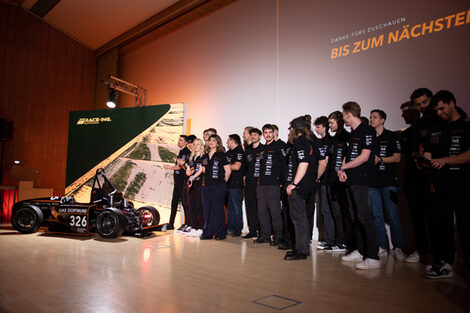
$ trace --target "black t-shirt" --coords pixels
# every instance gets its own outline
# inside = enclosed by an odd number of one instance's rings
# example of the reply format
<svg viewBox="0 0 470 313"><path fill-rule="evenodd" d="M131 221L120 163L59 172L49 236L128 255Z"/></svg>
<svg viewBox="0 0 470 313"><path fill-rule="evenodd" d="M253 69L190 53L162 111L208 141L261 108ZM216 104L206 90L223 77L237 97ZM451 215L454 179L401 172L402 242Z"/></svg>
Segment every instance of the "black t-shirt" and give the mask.
<svg viewBox="0 0 470 313"><path fill-rule="evenodd" d="M215 152L212 156L212 158L209 157L209 152L202 157L202 164L205 168L204 177L204 185L214 185L222 183L225 183L225 171L224 166L229 164L224 152Z"/></svg>
<svg viewBox="0 0 470 313"><path fill-rule="evenodd" d="M350 137L350 133L343 129L341 132L337 133L332 137L328 155L329 155L328 166L328 172L327 185L333 185L338 180L337 171L341 168L343 160L346 155L348 148Z"/></svg>
<svg viewBox="0 0 470 313"><path fill-rule="evenodd" d="M329 159L330 155L329 154L332 143L332 137L328 134L326 134L326 136L320 139L319 138L320 153L324 160L327 156ZM320 184L322 185L326 185L328 180L328 163L324 173L323 174L320 179ZM336 172L334 176L337 176Z"/></svg>
<svg viewBox="0 0 470 313"><path fill-rule="evenodd" d="M231 173L230 177L227 183L227 187L229 188L238 189L242 189L243 187L243 156L244 152L241 146L239 144L235 149L226 151L226 156L229 163L230 164L235 164L233 163L238 162L242 163L242 167L237 171L232 170Z"/></svg>
<svg viewBox="0 0 470 313"><path fill-rule="evenodd" d="M188 160L191 153L191 151L186 147L182 149L181 149L177 157L177 159L181 159L185 162ZM184 169L179 169L174 171L174 179L177 180L183 180L187 178ZM175 161L175 166L177 163L177 161Z"/></svg>
<svg viewBox="0 0 470 313"><path fill-rule="evenodd" d="M291 147L291 145L287 143L280 139L279 138L276 142L277 146L278 145L281 152L284 157L284 161L281 165L281 183L283 184L286 180L287 174L287 170L288 154Z"/></svg>
<svg viewBox="0 0 470 313"><path fill-rule="evenodd" d="M404 163L404 183L408 182L411 180L415 180L419 174L419 170L416 165L416 163L413 156L413 152L416 152L413 147L415 146L419 146L418 139L416 135L416 126L410 126L401 133L400 138L401 150L402 156Z"/></svg>
<svg viewBox="0 0 470 313"><path fill-rule="evenodd" d="M397 163L388 163L378 162L374 167L374 172L373 179L370 186L375 187L398 186L397 169ZM384 129L380 136L377 137L376 146L374 150L374 154L382 158L391 156L395 153L401 153L401 147L400 142L398 136L395 132Z"/></svg>
<svg viewBox="0 0 470 313"><path fill-rule="evenodd" d="M317 177L318 169L318 160L325 158L320 153L321 147L320 140L316 140L312 145L303 135L296 139L289 153L287 171L287 182L288 184L292 183L297 172L298 167L300 163L308 163L308 168L306 173L297 185L295 189L302 198L307 199L312 191Z"/></svg>
<svg viewBox="0 0 470 313"><path fill-rule="evenodd" d="M261 153L264 149L264 145L260 144L255 149L251 143L246 149L244 155L244 162L243 162L245 170L245 181L246 185L256 185L259 179L261 168Z"/></svg>
<svg viewBox="0 0 470 313"><path fill-rule="evenodd" d="M273 140L270 144L264 145L261 154L261 168L259 180L259 185L279 185L280 187L283 172L285 174L286 162L286 156L282 153L281 145L277 142Z"/></svg>
<svg viewBox="0 0 470 313"><path fill-rule="evenodd" d="M363 150L370 150L371 152L368 160L359 166L351 169L346 169L347 179L347 183L351 185L359 185L368 186L371 182L371 177L373 172L374 162L374 148L376 140L376 134L375 129L370 126L363 123L360 123L356 129L351 132L350 140L348 150L346 156L346 163L347 163L353 160L361 154Z"/></svg>
<svg viewBox="0 0 470 313"><path fill-rule="evenodd" d="M190 168L194 169L194 175L198 172L202 165L202 162L203 156L195 156L195 158L193 159L188 159L186 162ZM202 184L203 174L200 175L194 179L193 184L193 186Z"/></svg>
<svg viewBox="0 0 470 313"><path fill-rule="evenodd" d="M424 152L430 152L433 159L436 159L448 156L454 156L467 151L470 147L470 122L466 121L462 117L454 122L439 125L429 129L429 131L424 143ZM442 187L446 187L445 184L450 185L454 185L457 183L464 183L468 178L470 164L463 164L465 165L453 166L447 165L437 171L437 169L433 170L433 176L435 183Z"/></svg>

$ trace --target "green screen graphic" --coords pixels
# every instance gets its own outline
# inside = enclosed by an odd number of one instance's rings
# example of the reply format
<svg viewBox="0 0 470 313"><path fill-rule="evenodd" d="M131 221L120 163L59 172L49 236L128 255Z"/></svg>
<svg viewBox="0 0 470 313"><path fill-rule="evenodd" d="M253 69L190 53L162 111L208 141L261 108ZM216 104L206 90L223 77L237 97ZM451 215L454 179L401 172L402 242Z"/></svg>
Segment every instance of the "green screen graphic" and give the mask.
<svg viewBox="0 0 470 313"><path fill-rule="evenodd" d="M164 116L172 107L168 104L160 105L131 108L126 108L109 110L79 111L70 112L66 184L68 186L98 164L129 142ZM141 142L131 156L140 159L149 159L149 152L145 142Z"/></svg>

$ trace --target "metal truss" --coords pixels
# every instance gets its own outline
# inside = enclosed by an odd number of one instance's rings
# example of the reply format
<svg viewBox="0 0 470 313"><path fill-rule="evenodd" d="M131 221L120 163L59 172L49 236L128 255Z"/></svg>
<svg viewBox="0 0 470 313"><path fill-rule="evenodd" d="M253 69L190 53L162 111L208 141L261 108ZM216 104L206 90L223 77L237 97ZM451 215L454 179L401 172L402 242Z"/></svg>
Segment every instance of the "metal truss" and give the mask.
<svg viewBox="0 0 470 313"><path fill-rule="evenodd" d="M132 84L113 76L109 75L106 79L102 81L105 84L110 88L118 91L123 92L136 97L135 102L135 106L145 106L147 102L147 91L145 88Z"/></svg>

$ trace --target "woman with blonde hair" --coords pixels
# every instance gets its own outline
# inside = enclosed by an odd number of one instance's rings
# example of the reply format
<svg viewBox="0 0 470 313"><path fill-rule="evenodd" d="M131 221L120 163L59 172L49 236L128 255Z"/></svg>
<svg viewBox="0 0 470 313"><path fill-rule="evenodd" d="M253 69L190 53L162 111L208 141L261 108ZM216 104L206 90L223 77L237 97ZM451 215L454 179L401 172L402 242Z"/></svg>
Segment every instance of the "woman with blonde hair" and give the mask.
<svg viewBox="0 0 470 313"><path fill-rule="evenodd" d="M185 235L196 237L202 236L202 230L204 225L204 221L202 199L201 193L202 189L202 182L203 178L201 167L202 169L202 158L204 154L204 141L198 138L193 141L193 149L189 158L187 161L186 172L188 177L189 198L192 211L191 219L190 223L191 231Z"/></svg>

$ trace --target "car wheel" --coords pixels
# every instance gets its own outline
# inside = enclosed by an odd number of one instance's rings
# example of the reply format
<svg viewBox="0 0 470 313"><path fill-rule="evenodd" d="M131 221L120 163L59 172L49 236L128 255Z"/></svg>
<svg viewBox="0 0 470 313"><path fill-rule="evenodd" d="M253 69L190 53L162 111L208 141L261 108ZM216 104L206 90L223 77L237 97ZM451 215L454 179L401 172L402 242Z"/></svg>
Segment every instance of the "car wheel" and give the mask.
<svg viewBox="0 0 470 313"><path fill-rule="evenodd" d="M37 212L33 209L29 207L24 207L15 211L15 212L12 218L12 226L17 230L22 233L33 233L37 231L40 225L39 218Z"/></svg>
<svg viewBox="0 0 470 313"><path fill-rule="evenodd" d="M125 220L124 216L122 212L106 209L100 214L98 216L96 220L96 230L102 237L107 238L114 238L118 237L122 235L125 229Z"/></svg>
<svg viewBox="0 0 470 313"><path fill-rule="evenodd" d="M139 208L137 211L141 214L142 226L145 227L154 226L159 224L160 222L160 215L158 211L158 210L151 206L146 206Z"/></svg>

